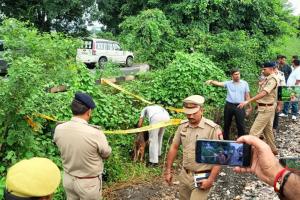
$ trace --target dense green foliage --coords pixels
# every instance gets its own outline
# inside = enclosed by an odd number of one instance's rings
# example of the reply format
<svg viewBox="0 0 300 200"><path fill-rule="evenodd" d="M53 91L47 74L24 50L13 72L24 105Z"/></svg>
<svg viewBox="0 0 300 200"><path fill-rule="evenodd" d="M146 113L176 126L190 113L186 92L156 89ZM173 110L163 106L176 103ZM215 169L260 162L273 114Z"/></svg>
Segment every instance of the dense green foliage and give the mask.
<svg viewBox="0 0 300 200"><path fill-rule="evenodd" d="M118 26L127 16L135 16L141 11L156 8L162 10L175 28L179 36L187 36L191 30L195 29L213 33L219 33L225 30L231 31L244 30L250 33L262 32L265 35L272 37L280 35L287 30L286 27L289 26L290 15L283 5L284 1L280 0L268 0L264 1L248 0L241 1L239 0L210 0L190 1L186 0L182 1L160 1L156 0L130 1L113 0L107 1L103 1L99 0L98 3L99 10L104 14L100 17L100 21L110 30L119 31Z"/></svg>
<svg viewBox="0 0 300 200"><path fill-rule="evenodd" d="M205 84L206 79L224 80L226 79L223 71L216 67L205 55L197 53L189 54L181 52L177 52L174 60L166 68L144 75L135 83L128 84L128 88L134 88L144 95L146 98L158 103L165 105L180 107L182 106L182 99L192 94L200 94L206 97L208 104L217 107L223 103L224 94L223 89L209 86Z"/></svg>
<svg viewBox="0 0 300 200"><path fill-rule="evenodd" d="M125 46L131 48L136 52L136 56L138 60L143 61L147 61L150 65L155 66L159 66L164 67L170 62L174 52L176 50L175 45L175 41L174 32L170 24L170 21L166 19L166 17L163 12L157 9L152 10L148 10L141 12L141 14L135 17L129 17L120 24L123 31L121 36L120 36Z"/></svg>
<svg viewBox="0 0 300 200"><path fill-rule="evenodd" d="M284 2L280 0L270 1L259 1L249 0L245 1L233 0L214 0L192 1L151 1L125 2L118 0L113 0L109 1L98 1L100 10L104 13L100 18L109 30L120 34L121 41L136 52L138 61L147 62L154 68L163 68L173 59L174 51L195 52L200 52L212 58L216 65L227 72L232 68L240 67L246 76L245 79L252 79L257 76L258 65L266 59L270 59L271 52L270 48L277 39L287 35L294 35L298 26L297 18L292 16L283 4ZM105 23L108 21L111 22L111 18L115 22L120 22L118 27L116 23ZM117 11L115 6L121 8Z"/></svg>
<svg viewBox="0 0 300 200"><path fill-rule="evenodd" d="M181 108L182 99L191 94L200 94L205 96L207 104L206 110L216 109L223 105L225 90L204 84L207 79L226 80L226 74L232 68L240 68L244 79L254 84L258 75L258 64L267 59L273 59L276 54L285 53L289 56L299 54L296 35L299 31L299 18L292 17L281 0L268 0L264 1L246 0L161 1L155 0L130 1L112 0L106 1L96 0L101 15L93 15L99 11L93 6L94 1L69 1L62 6L62 1L49 2L17 1L13 4L9 1L5 0L0 6L2 12L9 17L15 17L24 22L11 19L4 20L0 26L0 39L5 41L6 52L4 57L10 64L8 77L0 79L0 177L6 173L7 167L21 159L36 156L48 157L62 168L58 150L52 142L52 134L55 124L37 116L37 113L46 114L62 121L67 120L71 117L69 106L76 91L83 91L92 95L97 105L90 123L102 126L105 129L126 129L135 127L140 111L144 104L108 86L96 85L95 82L101 77L108 77L121 74L119 70L114 70L114 64L108 63L104 71L97 70L93 74L83 65L75 62L76 50L80 45L80 41L59 32L85 35L83 13L90 9L91 18L96 17L104 24L107 32L98 33L98 37L121 41L125 49L134 50L136 61L149 63L154 71L139 75L137 80L123 85L127 90L144 97L150 101L161 104ZM129 179L150 171L143 165L132 164L129 153L132 149L133 135L108 135L108 139L113 149L113 155L106 161L104 179L110 183ZM61 93L47 93L47 88L66 84L68 91ZM56 199L64 199L63 190L60 186ZM4 182L4 178L0 178L0 198ZM175 126L167 131L167 138L174 132ZM206 112L211 118L217 112ZM172 113L173 117L183 117L183 115ZM58 32L48 32L54 29Z"/></svg>
<svg viewBox="0 0 300 200"><path fill-rule="evenodd" d="M118 129L132 127L136 122L138 118L138 112L136 106L129 106L133 103L130 99L124 98L124 94L114 94L113 90L109 94L104 94L100 86L95 84L97 78L86 69L84 65L75 62L75 56L76 48L81 44L76 40L57 34L39 34L35 28L25 28L26 24L13 20L6 20L0 27L0 37L4 38L7 50L6 59L10 61L9 77L5 79L0 78L0 149L0 173L2 177L7 167L21 159L36 156L42 156L47 157L53 160L61 167L61 164L57 149L52 142L52 137L51 132L55 124L47 122L46 120L36 116L37 113L42 113L56 118L63 121L68 120L71 116L71 112L69 108L70 103L76 91L85 91L93 96L97 105L91 123L100 125L108 129ZM112 157L106 164L112 167L107 167L106 175L110 181L127 177L121 174L129 167L125 165L125 161L128 162L128 151L131 147L132 137L109 136L109 140L114 150ZM55 94L46 92L46 88L61 85L67 85L68 91L64 93L59 93ZM36 125L33 129L25 119L31 118ZM122 147L126 145L127 151L117 149Z"/></svg>
<svg viewBox="0 0 300 200"><path fill-rule="evenodd" d="M96 15L98 11L95 9L94 0L88 0L82 1L70 0L66 1L62 0L50 1L26 1L18 0L14 1L6 0L2 0L0 6L1 13L8 17L12 17L24 21L28 21L36 26L40 31L44 31L48 32L54 30L61 32L66 32L74 34L82 34L87 33L86 26L86 20L91 20L95 14ZM89 13L89 15L84 15L85 13Z"/></svg>
<svg viewBox="0 0 300 200"><path fill-rule="evenodd" d="M35 114L42 113L62 121L68 120L71 116L69 105L76 91L84 91L92 95L98 107L94 111L91 123L99 125L106 129L126 129L135 127L141 109L144 105L108 86L101 86L94 84L100 75L111 74L108 66L108 72L91 74L84 65L75 62L75 50L80 45L79 41L54 33L50 34L46 33L40 34L34 27L26 28L27 24L11 19L4 21L0 28L0 37L4 39L7 50L5 57L10 62L9 77L0 79L0 127L1 144L0 154L1 162L0 171L2 177L7 167L21 159L37 156L47 157L51 159L61 167L61 163L57 149L52 142L52 132L55 124L40 118ZM211 70L216 71L214 78L224 78L224 74L201 54L192 54L178 53L176 59L162 71L150 73L149 77L154 78L157 83L151 90L143 86L147 78L137 81L132 85L137 88L128 87L129 90L149 98L148 100L169 105L181 106L180 101L186 96L195 92L202 87L200 83L204 80ZM142 166L131 163L129 153L132 149L133 136L108 135L108 139L114 151L112 156L105 164L106 168L104 176L107 182L131 178L131 174L125 173L129 169L136 170L136 175L143 174ZM63 93L47 93L46 88L64 84L68 87L68 91ZM177 94L175 85L182 84L183 91ZM200 84L191 84L190 77L196 80ZM215 91L215 88L207 89L206 93ZM182 76L176 76L178 68ZM220 98L218 93L212 98ZM59 193L57 199L64 193ZM164 73L169 75L164 77ZM26 122L31 119L31 123Z"/></svg>

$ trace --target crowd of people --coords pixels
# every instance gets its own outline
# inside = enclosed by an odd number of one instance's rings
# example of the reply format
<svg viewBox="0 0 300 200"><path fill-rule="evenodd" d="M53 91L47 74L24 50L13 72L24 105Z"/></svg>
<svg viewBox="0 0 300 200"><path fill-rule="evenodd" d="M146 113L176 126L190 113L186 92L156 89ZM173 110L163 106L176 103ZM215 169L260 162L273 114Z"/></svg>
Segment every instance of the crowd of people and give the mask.
<svg viewBox="0 0 300 200"><path fill-rule="evenodd" d="M168 152L164 174L164 178L167 183L172 184L173 173L172 166L181 145L182 147L182 169L178 177L179 181L179 192L181 200L197 200L207 199L211 188L216 180L221 169L221 165L213 165L196 162L195 146L197 139L226 140L230 139L230 126L234 115L238 131L238 137L237 142L252 145L253 152L252 163L250 167L237 167L233 170L238 173L251 172L256 174L258 178L270 185L274 186L274 190L282 197L289 199L300 199L300 176L281 166L276 156L278 152L275 143L273 128L278 128L278 116L287 115L291 104L293 119L297 119L298 111L298 101L285 102L282 114L278 114L282 106L277 100L277 87L286 84L290 86L300 84L300 71L298 57L294 57L292 67L285 64L286 57L281 55L276 62L267 62L262 65L262 76L260 76L258 93L250 98L250 89L248 83L240 78L240 72L237 68L231 71L231 80L223 82L209 80L205 83L217 86L224 87L227 91L226 101L224 109L224 133L219 125L203 116L205 98L199 95L193 95L183 99L183 111L188 119L182 121L175 134ZM88 123L96 106L91 96L85 93L77 92L71 104L73 116L71 120L57 126L54 135L54 141L60 151L63 167L63 185L68 200L97 200L102 198L102 183L103 161L109 157L112 150L103 132L89 125ZM20 200L33 199L46 200L51 199L53 194L60 182L60 172L56 165L47 158L33 158L28 160L23 160L11 167L8 171L4 196L5 200ZM164 129L158 128L149 132L149 161L151 166L157 166L161 152ZM143 125L145 118L152 124L169 120L169 114L165 109L157 105L144 107L140 116L138 127ZM245 130L245 117L253 110L252 103L257 102L257 115L248 135ZM206 177L195 184L195 178L202 175Z"/></svg>

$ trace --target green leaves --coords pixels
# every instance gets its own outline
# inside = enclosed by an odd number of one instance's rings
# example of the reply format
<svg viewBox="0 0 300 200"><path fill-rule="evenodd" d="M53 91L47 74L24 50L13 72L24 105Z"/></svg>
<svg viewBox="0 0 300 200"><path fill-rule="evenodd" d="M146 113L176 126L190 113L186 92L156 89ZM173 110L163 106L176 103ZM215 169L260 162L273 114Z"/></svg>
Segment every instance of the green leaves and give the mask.
<svg viewBox="0 0 300 200"><path fill-rule="evenodd" d="M141 77L140 81L126 86L132 91L138 89L140 94L148 100L166 105L178 107L182 107L182 100L188 96L193 94L197 94L205 96L208 103L215 106L223 103L225 91L220 88L215 88L205 84L205 80L212 79L224 80L225 78L223 71L218 68L207 58L202 54L197 53L189 54L178 52L175 54L176 58L166 68Z"/></svg>
<svg viewBox="0 0 300 200"><path fill-rule="evenodd" d="M172 43L174 36L174 32L169 21L161 10L155 9L150 9L141 12L140 14L135 17L129 17L123 22L120 25L122 32L120 37L124 45L128 48L132 48L136 53L136 58L142 62L146 62L155 67L162 66L166 65L171 59Z"/></svg>

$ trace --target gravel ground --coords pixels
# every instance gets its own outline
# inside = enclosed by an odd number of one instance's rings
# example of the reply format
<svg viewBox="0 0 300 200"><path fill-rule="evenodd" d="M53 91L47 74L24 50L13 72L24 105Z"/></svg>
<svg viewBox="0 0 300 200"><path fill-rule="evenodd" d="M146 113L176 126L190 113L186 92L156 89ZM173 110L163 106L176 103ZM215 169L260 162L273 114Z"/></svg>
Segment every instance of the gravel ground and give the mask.
<svg viewBox="0 0 300 200"><path fill-rule="evenodd" d="M273 188L260 181L252 174L235 174L232 169L228 167L224 167L221 172L216 183L215 184L208 199L217 200L225 200L233 199L237 200L241 199L246 200L277 200L279 199L273 190ZM158 177L149 182L130 186L126 188L112 192L114 197L109 199L128 200L128 199L135 200L175 200L179 199L178 190L178 182L175 174L174 180L174 184L171 186L166 185L162 177ZM280 156L300 156L300 119L293 121L288 118L280 118L280 125L278 133L275 134L276 144L279 150Z"/></svg>

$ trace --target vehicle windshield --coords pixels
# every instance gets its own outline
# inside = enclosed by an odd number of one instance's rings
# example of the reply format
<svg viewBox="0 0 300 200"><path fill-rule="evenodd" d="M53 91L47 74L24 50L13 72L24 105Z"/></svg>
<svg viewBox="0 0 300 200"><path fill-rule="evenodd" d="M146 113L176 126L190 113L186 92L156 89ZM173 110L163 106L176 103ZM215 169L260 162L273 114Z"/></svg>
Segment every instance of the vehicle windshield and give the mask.
<svg viewBox="0 0 300 200"><path fill-rule="evenodd" d="M92 49L92 40L84 40L83 43L82 48L85 49Z"/></svg>

